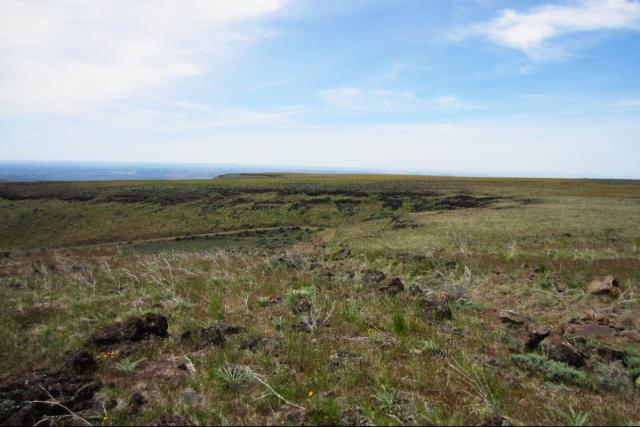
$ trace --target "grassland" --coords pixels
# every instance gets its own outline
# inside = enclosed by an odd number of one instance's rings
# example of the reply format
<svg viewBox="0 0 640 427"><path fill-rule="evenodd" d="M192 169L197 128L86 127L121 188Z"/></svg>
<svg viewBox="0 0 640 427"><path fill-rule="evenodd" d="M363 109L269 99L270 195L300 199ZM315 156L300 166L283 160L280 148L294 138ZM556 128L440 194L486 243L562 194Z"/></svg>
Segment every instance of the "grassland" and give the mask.
<svg viewBox="0 0 640 427"><path fill-rule="evenodd" d="M638 297L640 281L640 181L474 179L402 176L268 174L226 177L210 180L0 184L0 295L2 299L0 339L0 420L15 420L18 412L59 423L132 424L178 421L200 424L504 424L639 424L640 326ZM82 380L96 391L79 403L78 390L56 389L43 378L43 370L59 369L79 350L85 348L98 365ZM93 334L114 328L114 323L152 312L168 318L168 336L98 342ZM43 399L66 403L72 414L55 405L33 404L30 413L19 398L25 379L48 390ZM607 295L593 295L587 288L594 278L613 275L618 285Z"/></svg>

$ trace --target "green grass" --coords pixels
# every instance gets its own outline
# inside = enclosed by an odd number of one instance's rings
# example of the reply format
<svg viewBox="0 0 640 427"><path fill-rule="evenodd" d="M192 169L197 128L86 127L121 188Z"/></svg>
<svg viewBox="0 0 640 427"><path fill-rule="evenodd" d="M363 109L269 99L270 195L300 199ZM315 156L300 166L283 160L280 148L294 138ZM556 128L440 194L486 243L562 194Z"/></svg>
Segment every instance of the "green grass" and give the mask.
<svg viewBox="0 0 640 427"><path fill-rule="evenodd" d="M35 367L59 365L68 352L81 348L94 330L132 316L156 311L169 317L169 338L137 347L104 349L118 354L100 359L97 377L108 386L100 391L101 404L114 398L119 404L106 412L114 424L149 424L163 411L178 414L202 424L340 424L344 409L357 407L370 422L382 425L413 424L478 424L492 416L506 417L515 424L618 424L640 419L636 393L640 365L637 344L620 335L588 338L590 357L584 368L574 368L535 353L520 353L518 327L503 324L496 314L510 309L558 333L569 319L603 315L628 330L640 330L638 292L640 281L640 184L635 181L468 179L438 177L269 175L196 181L150 181L0 185L0 323L0 370L21 379ZM227 334L224 345L195 349L181 340L182 334L218 322L243 328L238 334ZM591 277L615 274L624 293L620 299L595 298L584 292ZM370 268L401 279L407 288L394 297L363 280ZM421 310L420 300L443 295L451 302L453 320L429 319ZM134 415L126 412L128 397L141 388L149 398L144 410ZM600 346L624 351L623 361L612 362L599 359L595 352ZM451 206L462 195L492 202L476 207ZM188 388L200 397L187 404L180 397ZM303 320L314 323L311 330L297 327ZM180 370L176 366L186 362L194 369ZM291 403L305 408L301 415Z"/></svg>

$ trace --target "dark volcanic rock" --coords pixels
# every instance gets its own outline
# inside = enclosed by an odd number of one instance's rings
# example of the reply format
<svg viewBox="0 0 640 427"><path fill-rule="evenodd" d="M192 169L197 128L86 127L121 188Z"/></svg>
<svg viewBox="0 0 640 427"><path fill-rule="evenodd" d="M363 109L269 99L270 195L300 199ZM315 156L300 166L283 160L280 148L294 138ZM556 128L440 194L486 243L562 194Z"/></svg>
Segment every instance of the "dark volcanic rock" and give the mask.
<svg viewBox="0 0 640 427"><path fill-rule="evenodd" d="M156 426L191 426L196 425L192 421L184 417L177 415L172 415L164 412L154 420L153 425Z"/></svg>
<svg viewBox="0 0 640 427"><path fill-rule="evenodd" d="M482 423L478 424L478 426L485 427L493 426L502 427L509 427L513 426L513 423L509 420L505 418L498 415L494 415L484 420Z"/></svg>
<svg viewBox="0 0 640 427"><path fill-rule="evenodd" d="M83 349L71 355L66 361L76 373L80 374L84 374L88 373L93 372L97 370L98 366L94 358L91 353L87 350Z"/></svg>
<svg viewBox="0 0 640 427"><path fill-rule="evenodd" d="M333 354L329 357L328 364L329 366L334 368L355 367L362 367L366 362L364 358L358 355L348 352L344 351L340 351L340 352Z"/></svg>
<svg viewBox="0 0 640 427"><path fill-rule="evenodd" d="M270 262L271 266L283 265L289 268L295 269L299 269L303 266L305 261L303 257L299 255L287 254L283 254L285 255L274 256L270 258Z"/></svg>
<svg viewBox="0 0 640 427"><path fill-rule="evenodd" d="M135 414L139 413L142 408L148 401L142 393L138 392L134 392L130 397L127 406L127 408L130 414Z"/></svg>
<svg viewBox="0 0 640 427"><path fill-rule="evenodd" d="M272 337L267 336L255 338L242 344L239 348L249 350L253 352L258 351L262 351L267 354L271 355L276 356L280 354L282 350L283 342L281 338L277 337Z"/></svg>
<svg viewBox="0 0 640 427"><path fill-rule="evenodd" d="M607 347L600 347L596 350L599 357L606 361L611 362L621 361L624 362L626 355L624 351L614 349Z"/></svg>
<svg viewBox="0 0 640 427"><path fill-rule="evenodd" d="M404 290L404 285L400 279L396 277L387 277L378 285L378 290L394 295Z"/></svg>
<svg viewBox="0 0 640 427"><path fill-rule="evenodd" d="M509 310L502 310L498 315L499 319L504 323L515 325L523 325L527 320L525 317L513 311Z"/></svg>
<svg viewBox="0 0 640 427"><path fill-rule="evenodd" d="M594 323L574 324L571 323L563 325L563 331L568 335L583 337L592 337L596 338L598 337L602 338L612 336L616 334L617 330L611 326Z"/></svg>
<svg viewBox="0 0 640 427"><path fill-rule="evenodd" d="M308 301L303 299L295 302L291 305L291 309L294 314L299 314L306 313L310 312L312 308L312 304Z"/></svg>
<svg viewBox="0 0 640 427"><path fill-rule="evenodd" d="M168 337L168 322L166 317L152 313L148 313L141 317L132 317L122 322L118 322L94 332L87 341L91 344L98 346L106 346L127 341L135 342L140 341L153 335L164 338Z"/></svg>
<svg viewBox="0 0 640 427"><path fill-rule="evenodd" d="M348 426L371 426L373 425L369 419L365 416L361 408L357 407L351 407L343 410L341 414L341 425Z"/></svg>
<svg viewBox="0 0 640 427"><path fill-rule="evenodd" d="M362 279L365 284L370 285L376 285L381 282L386 278L386 274L380 270L372 269L368 269L363 272Z"/></svg>
<svg viewBox="0 0 640 427"><path fill-rule="evenodd" d="M556 334L550 336L542 341L541 346L542 350L550 359L566 363L575 367L581 367L585 365L585 357L576 347L561 335Z"/></svg>
<svg viewBox="0 0 640 427"><path fill-rule="evenodd" d="M443 294L435 294L422 298L420 301L420 307L424 317L430 320L449 320L453 317L447 297Z"/></svg>
<svg viewBox="0 0 640 427"><path fill-rule="evenodd" d="M196 350L200 350L208 347L215 346L221 347L225 345L226 339L225 337L229 335L237 335L244 331L244 328L238 326L228 325L222 321L217 321L210 326L193 330L187 331L181 335L181 343L191 345Z"/></svg>
<svg viewBox="0 0 640 427"><path fill-rule="evenodd" d="M590 294L595 295L605 295L616 296L616 297L620 295L620 290L617 279L613 276L609 275L610 276L598 277L593 279L588 285L587 290Z"/></svg>
<svg viewBox="0 0 640 427"><path fill-rule="evenodd" d="M0 380L0 425L32 425L37 423L46 416L68 415L67 411L60 406L47 403L36 403L54 400L75 412L90 410L95 406L94 395L102 387L102 383L93 376L95 361L87 351L81 351L70 356L59 368L45 368L34 371L25 378L17 380Z"/></svg>
<svg viewBox="0 0 640 427"><path fill-rule="evenodd" d="M546 326L537 326L530 324L527 327L527 339L523 346L526 351L531 351L538 347L541 342L550 335L550 329Z"/></svg>

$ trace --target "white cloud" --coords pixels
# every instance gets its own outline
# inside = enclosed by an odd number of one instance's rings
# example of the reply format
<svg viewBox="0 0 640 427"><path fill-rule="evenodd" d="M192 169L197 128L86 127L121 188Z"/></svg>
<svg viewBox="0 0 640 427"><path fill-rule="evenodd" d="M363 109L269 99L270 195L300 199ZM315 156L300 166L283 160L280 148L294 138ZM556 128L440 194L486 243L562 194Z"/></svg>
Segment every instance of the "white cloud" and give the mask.
<svg viewBox="0 0 640 427"><path fill-rule="evenodd" d="M471 33L484 35L496 43L524 51L528 55L535 59L542 59L558 53L556 49L548 44L549 41L565 34L601 30L609 30L640 29L640 2L633 0L580 0L560 5L548 5L533 9L527 12L519 12L509 9L503 10L499 16L488 23L474 26Z"/></svg>
<svg viewBox="0 0 640 427"><path fill-rule="evenodd" d="M129 127L137 130L150 131L157 133L176 133L237 127L242 127L280 124L295 125L294 117L304 111L293 107L270 111L259 111L240 108L232 108L206 105L184 102L156 101L152 108L123 104L111 104L96 111L83 114L82 119L90 125L110 125L118 128Z"/></svg>
<svg viewBox="0 0 640 427"><path fill-rule="evenodd" d="M280 9L284 0L121 0L99 1L65 0L30 1L3 0L0 4L1 27L0 31L0 106L5 113L23 112L32 113L73 113L149 91L164 90L178 79L204 73L214 67L221 56L239 43L264 35L255 29L239 28L239 24L268 15Z"/></svg>
<svg viewBox="0 0 640 427"><path fill-rule="evenodd" d="M340 108L345 109L363 111L383 111L415 109L419 108L421 102L417 96L411 91L395 91L384 89L367 90L351 87L339 87L319 91L318 94L322 99Z"/></svg>
<svg viewBox="0 0 640 427"><path fill-rule="evenodd" d="M340 87L327 89L317 92L321 99L341 109L363 112L395 112L399 113L440 110L467 110L477 108L472 104L452 95L430 98L422 98L410 91L398 91L383 89L367 90L351 87Z"/></svg>

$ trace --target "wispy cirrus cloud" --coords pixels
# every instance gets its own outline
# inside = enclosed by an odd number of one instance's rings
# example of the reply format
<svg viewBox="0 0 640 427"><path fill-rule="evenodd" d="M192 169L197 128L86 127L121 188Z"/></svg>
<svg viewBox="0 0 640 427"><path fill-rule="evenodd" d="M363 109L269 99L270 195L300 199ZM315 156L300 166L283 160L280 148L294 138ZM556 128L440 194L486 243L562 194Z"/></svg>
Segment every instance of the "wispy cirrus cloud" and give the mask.
<svg viewBox="0 0 640 427"><path fill-rule="evenodd" d="M401 91L382 89L367 90L354 87L338 87L319 91L318 94L321 99L341 109L365 112L395 112L399 113L408 112L444 110L470 110L479 107L457 96L449 95L426 98L420 97L411 91Z"/></svg>
<svg viewBox="0 0 640 427"><path fill-rule="evenodd" d="M498 17L486 23L477 24L462 32L459 37L463 38L473 35L481 35L498 44L523 51L534 60L540 60L555 56L562 55L557 47L549 43L553 40L568 34L603 30L640 30L640 2L633 0L578 0L559 4L551 4L521 12L510 9L503 10Z"/></svg>
<svg viewBox="0 0 640 427"><path fill-rule="evenodd" d="M259 30L242 24L276 12L282 7L284 0L175 0L157 1L151 0L92 2L72 0L50 0L42 2L7 0L0 3L2 22L0 29L0 111L7 113L75 113L151 91L164 91L178 80L205 73L215 67L223 55L241 43L265 36Z"/></svg>

